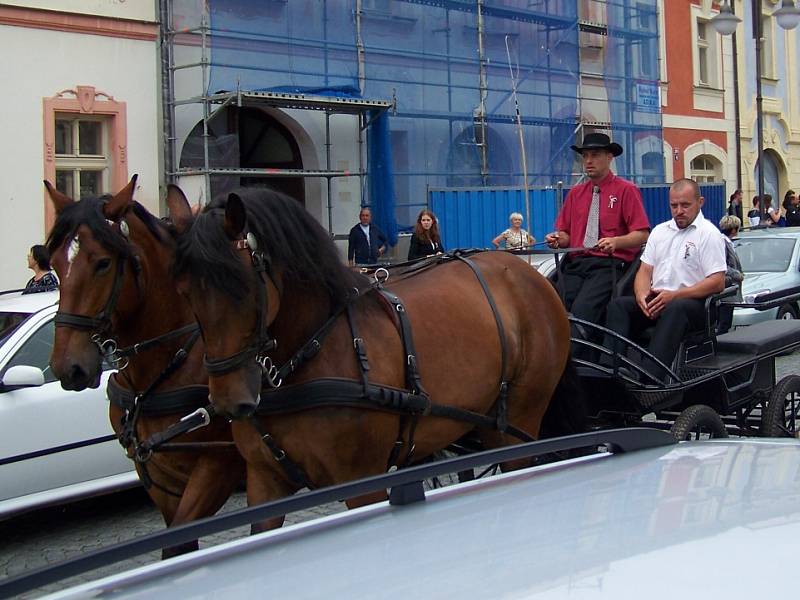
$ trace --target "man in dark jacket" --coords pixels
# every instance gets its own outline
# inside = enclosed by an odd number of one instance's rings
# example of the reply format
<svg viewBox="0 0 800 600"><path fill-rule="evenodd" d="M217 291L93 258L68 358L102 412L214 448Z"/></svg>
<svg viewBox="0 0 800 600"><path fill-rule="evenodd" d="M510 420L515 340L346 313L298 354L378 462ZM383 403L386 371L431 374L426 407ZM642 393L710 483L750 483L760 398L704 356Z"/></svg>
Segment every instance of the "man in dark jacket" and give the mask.
<svg viewBox="0 0 800 600"><path fill-rule="evenodd" d="M386 249L387 239L383 232L375 225L371 223L371 210L367 207L363 207L359 214L359 222L350 230L348 242L348 261L349 265L360 264L375 264Z"/></svg>

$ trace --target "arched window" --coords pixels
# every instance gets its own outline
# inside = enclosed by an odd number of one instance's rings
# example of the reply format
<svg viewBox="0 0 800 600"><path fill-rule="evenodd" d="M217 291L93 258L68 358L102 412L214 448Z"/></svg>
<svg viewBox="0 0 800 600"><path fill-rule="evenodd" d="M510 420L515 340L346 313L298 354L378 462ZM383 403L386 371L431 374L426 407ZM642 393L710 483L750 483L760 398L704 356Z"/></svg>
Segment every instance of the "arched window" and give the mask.
<svg viewBox="0 0 800 600"><path fill-rule="evenodd" d="M663 155L658 152L647 152L641 156L643 183L656 183L663 180L664 174L664 162Z"/></svg>
<svg viewBox="0 0 800 600"><path fill-rule="evenodd" d="M690 164L690 177L699 183L717 182L722 180L722 165L717 159L709 155L700 155L693 159Z"/></svg>
<svg viewBox="0 0 800 600"><path fill-rule="evenodd" d="M471 126L462 131L452 143L448 157L447 168L448 175L447 186L482 186L480 148L476 143L475 128ZM505 185L516 183L511 174L514 164L505 142L501 135L491 127L487 127L487 151L490 185Z"/></svg>
<svg viewBox="0 0 800 600"><path fill-rule="evenodd" d="M302 169L302 159L297 142L289 130L272 116L257 108L249 107L230 107L215 115L208 123L209 168L254 169ZM212 177L212 196L218 195L236 187L264 185L281 191L303 202L305 195L303 178L294 176L261 177L236 174ZM192 130L183 147L179 165L184 168L204 168L203 123L199 122Z"/></svg>

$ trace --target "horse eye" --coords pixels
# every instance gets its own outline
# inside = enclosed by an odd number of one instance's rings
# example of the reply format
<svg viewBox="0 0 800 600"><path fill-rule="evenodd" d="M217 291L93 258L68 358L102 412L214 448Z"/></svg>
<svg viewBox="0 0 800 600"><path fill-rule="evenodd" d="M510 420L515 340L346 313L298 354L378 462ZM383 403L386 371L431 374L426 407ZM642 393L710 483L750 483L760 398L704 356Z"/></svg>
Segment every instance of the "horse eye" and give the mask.
<svg viewBox="0 0 800 600"><path fill-rule="evenodd" d="M97 264L95 268L95 274L101 274L108 270L111 264L111 258L103 258L98 260Z"/></svg>

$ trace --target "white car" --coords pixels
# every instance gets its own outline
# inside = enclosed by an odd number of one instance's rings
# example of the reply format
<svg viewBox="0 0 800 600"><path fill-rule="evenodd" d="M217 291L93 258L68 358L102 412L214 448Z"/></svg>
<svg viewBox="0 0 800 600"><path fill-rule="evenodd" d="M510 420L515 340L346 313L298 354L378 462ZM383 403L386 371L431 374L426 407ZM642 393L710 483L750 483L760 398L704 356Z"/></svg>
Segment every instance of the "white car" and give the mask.
<svg viewBox="0 0 800 600"><path fill-rule="evenodd" d="M54 336L54 316L57 310L58 291L24 295L14 292L0 295L0 519L33 509L135 486L139 483L132 464L115 437L108 418L109 405L105 391L110 371L105 371L99 388L77 392L64 390L51 371L49 362Z"/></svg>
<svg viewBox="0 0 800 600"><path fill-rule="evenodd" d="M59 600L85 598L141 599L167 595L176 598L384 598L498 598L575 599L776 598L787 596L786 570L795 557L800 526L800 441L793 439L727 439L677 443L669 433L652 429L626 429L551 440L407 470L335 488L324 488L279 502L222 515L190 525L192 532L167 531L159 534L165 543L168 535L210 533L215 520L219 529L258 519L373 490L391 488L391 500L245 538L125 572L55 594ZM423 492L421 481L435 473L526 456L532 448L545 452L586 445L610 444L611 452L580 457ZM61 566L49 573L31 573L0 588L0 597L7 597L76 573ZM81 557L87 568L102 565L100 555ZM130 552L146 552L141 539L132 542ZM124 558L115 546L112 561Z"/></svg>

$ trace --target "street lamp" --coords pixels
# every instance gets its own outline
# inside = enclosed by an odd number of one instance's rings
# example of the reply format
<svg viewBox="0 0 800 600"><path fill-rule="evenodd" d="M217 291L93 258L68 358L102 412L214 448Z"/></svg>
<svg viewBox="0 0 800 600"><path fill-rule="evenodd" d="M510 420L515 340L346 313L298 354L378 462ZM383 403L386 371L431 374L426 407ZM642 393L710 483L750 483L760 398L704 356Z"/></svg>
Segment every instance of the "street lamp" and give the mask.
<svg viewBox="0 0 800 600"><path fill-rule="evenodd" d="M751 0L751 14L753 34L755 49L756 83L757 147L758 181L757 191L759 198L759 224L763 223L765 218L764 193L763 136L763 107L761 61L762 37L761 0ZM710 22L716 31L722 35L730 35L734 33L741 19L735 15L731 6L729 0L724 0L720 7L719 14L712 18ZM800 10L795 5L794 0L782 0L781 8L777 9L773 14L781 28L787 30L794 29L800 21Z"/></svg>

